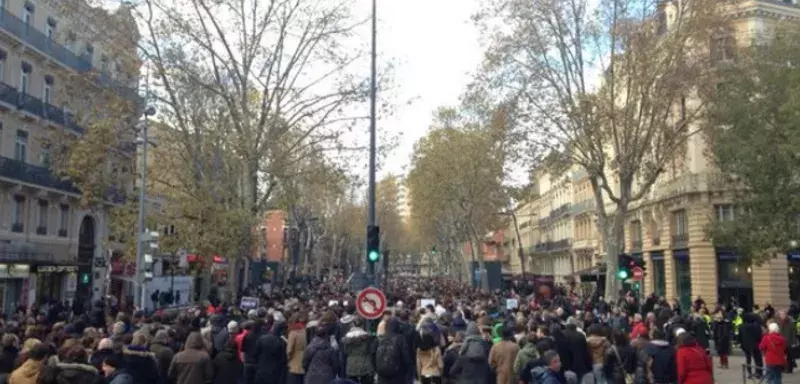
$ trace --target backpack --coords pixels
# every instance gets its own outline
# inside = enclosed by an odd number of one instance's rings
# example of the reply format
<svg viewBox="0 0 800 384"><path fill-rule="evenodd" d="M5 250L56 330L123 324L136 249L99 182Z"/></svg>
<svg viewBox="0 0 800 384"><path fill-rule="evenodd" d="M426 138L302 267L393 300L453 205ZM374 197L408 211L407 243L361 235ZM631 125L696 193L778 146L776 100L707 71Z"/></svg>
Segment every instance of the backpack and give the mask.
<svg viewBox="0 0 800 384"><path fill-rule="evenodd" d="M400 347L394 337L383 337L378 340L376 352L376 371L379 376L387 378L397 377L401 372L402 351L400 351Z"/></svg>

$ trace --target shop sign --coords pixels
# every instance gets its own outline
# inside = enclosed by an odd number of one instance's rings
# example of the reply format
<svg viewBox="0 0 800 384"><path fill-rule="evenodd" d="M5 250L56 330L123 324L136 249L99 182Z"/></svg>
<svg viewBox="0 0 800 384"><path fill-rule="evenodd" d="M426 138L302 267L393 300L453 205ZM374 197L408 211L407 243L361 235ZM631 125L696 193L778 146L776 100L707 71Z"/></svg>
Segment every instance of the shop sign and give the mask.
<svg viewBox="0 0 800 384"><path fill-rule="evenodd" d="M77 266L65 266L47 265L42 266L38 266L35 270L39 273L75 273L79 270Z"/></svg>
<svg viewBox="0 0 800 384"><path fill-rule="evenodd" d="M15 278L28 278L30 275L30 266L26 264L0 264L0 278L4 279Z"/></svg>

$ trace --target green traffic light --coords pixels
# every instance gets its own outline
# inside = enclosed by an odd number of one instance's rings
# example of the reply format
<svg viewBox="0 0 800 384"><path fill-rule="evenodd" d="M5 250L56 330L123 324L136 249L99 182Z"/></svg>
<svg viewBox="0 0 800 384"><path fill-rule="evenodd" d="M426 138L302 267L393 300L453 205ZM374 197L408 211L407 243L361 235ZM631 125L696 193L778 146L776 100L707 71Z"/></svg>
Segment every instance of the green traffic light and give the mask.
<svg viewBox="0 0 800 384"><path fill-rule="evenodd" d="M618 277L623 280L628 278L628 271L626 270L619 270L617 274Z"/></svg>
<svg viewBox="0 0 800 384"><path fill-rule="evenodd" d="M373 250L368 253L368 258L370 262L376 262L380 258L380 254L378 251L374 250Z"/></svg>

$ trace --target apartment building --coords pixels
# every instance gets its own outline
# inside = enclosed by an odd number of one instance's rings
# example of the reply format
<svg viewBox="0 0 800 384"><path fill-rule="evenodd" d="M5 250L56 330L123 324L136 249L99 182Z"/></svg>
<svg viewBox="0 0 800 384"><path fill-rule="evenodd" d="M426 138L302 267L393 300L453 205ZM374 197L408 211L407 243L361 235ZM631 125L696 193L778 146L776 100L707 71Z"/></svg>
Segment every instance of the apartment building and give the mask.
<svg viewBox="0 0 800 384"><path fill-rule="evenodd" d="M56 11L56 4L60 7L67 4L28 0L0 0L0 182L3 186L0 190L0 308L7 311L19 305L29 305L38 300L99 296L103 291L106 262L107 217L103 208L85 209L80 206L80 191L51 172L50 149L45 142L59 134L82 135L88 130L76 113L75 93L109 92L124 98L135 97L139 72L126 72L121 69L138 68L134 43L130 45L130 57L112 57L104 53L104 46L124 47L137 34L136 25L127 7L122 6L115 13L70 2L70 6L83 7L72 14L116 26L127 31L127 41L91 40L88 35L99 28L86 25L82 20L72 20ZM120 172L133 172L133 153L121 151L118 164L126 164ZM120 34L104 29L103 38L110 39ZM109 204L114 202L109 194Z"/></svg>
<svg viewBox="0 0 800 384"><path fill-rule="evenodd" d="M699 295L711 306L718 301L725 303L732 297L745 307L770 303L777 308L787 308L790 298L790 280L798 287L800 262L791 255L778 255L760 266L750 264L733 250L712 242L707 233L710 224L716 220L736 220L736 210L732 203L731 185L718 173L707 157L708 144L701 135L693 135L679 154L668 166L666 171L653 187L650 195L633 208L626 227L626 249L636 257L642 258L648 267L643 286L645 295L652 292L670 299L677 298L685 308ZM732 59L732 44L745 45L765 37L774 23L800 19L800 9L790 1L749 0L735 4L736 11L728 34L716 37L712 43L712 60L723 61Z"/></svg>
<svg viewBox="0 0 800 384"><path fill-rule="evenodd" d="M573 201L571 207L571 214L573 219L574 233L574 239L572 244L573 262L576 273L585 273L595 268L598 264L603 262L602 241L597 227L596 204L596 199L586 171L579 167L575 167L570 174L573 186Z"/></svg>
<svg viewBox="0 0 800 384"><path fill-rule="evenodd" d="M538 274L547 275L553 275L556 281L564 281L575 272L571 249L574 235L574 229L571 208L573 200L573 185L569 171L563 174L555 175L545 172L540 172L537 178L537 183L539 190L539 208L537 224L539 238L533 249L532 256L533 263L538 266L536 269Z"/></svg>

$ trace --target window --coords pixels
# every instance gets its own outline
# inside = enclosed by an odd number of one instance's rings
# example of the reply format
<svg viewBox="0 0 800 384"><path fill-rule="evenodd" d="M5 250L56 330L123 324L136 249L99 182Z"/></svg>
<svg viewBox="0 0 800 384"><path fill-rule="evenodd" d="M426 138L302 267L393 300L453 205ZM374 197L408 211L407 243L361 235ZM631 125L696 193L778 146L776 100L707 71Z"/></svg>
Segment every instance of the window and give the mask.
<svg viewBox="0 0 800 384"><path fill-rule="evenodd" d="M33 22L33 13L32 9L27 5L29 4L25 4L23 8L23 21L26 26L27 27L31 27L30 26Z"/></svg>
<svg viewBox="0 0 800 384"><path fill-rule="evenodd" d="M23 162L27 162L28 133L23 130L17 130L15 145L15 160Z"/></svg>
<svg viewBox="0 0 800 384"><path fill-rule="evenodd" d="M712 64L717 64L717 63L730 61L734 59L734 55L735 41L732 35L726 33L712 37L710 45L710 51Z"/></svg>
<svg viewBox="0 0 800 384"><path fill-rule="evenodd" d="M43 143L40 149L39 157L39 161L42 166L46 167L50 167L51 163L51 150L49 144Z"/></svg>
<svg viewBox="0 0 800 384"><path fill-rule="evenodd" d="M63 204L60 206L59 229L59 237L67 237L67 233L68 233L67 229L69 224L69 205Z"/></svg>
<svg viewBox="0 0 800 384"><path fill-rule="evenodd" d="M24 227L24 210L25 198L22 196L14 196L14 203L12 221L12 232L22 232Z"/></svg>
<svg viewBox="0 0 800 384"><path fill-rule="evenodd" d="M687 246L689 238L688 229L688 220L686 210L679 210L672 213L671 229L672 237L672 246L675 248L683 248Z"/></svg>
<svg viewBox="0 0 800 384"><path fill-rule="evenodd" d="M631 248L634 250L642 250L642 230L640 221L636 220L636 221L631 222L630 227L631 238L632 244Z"/></svg>
<svg viewBox="0 0 800 384"><path fill-rule="evenodd" d="M673 212L673 231L672 231L674 235L684 235L688 233L686 211L684 210L681 210Z"/></svg>
<svg viewBox="0 0 800 384"><path fill-rule="evenodd" d="M47 235L47 227L49 210L49 206L48 201L44 200L39 200L38 204L39 206L39 213L37 227L37 234L42 235Z"/></svg>
<svg viewBox="0 0 800 384"><path fill-rule="evenodd" d="M734 206L731 204L724 204L720 205L714 205L716 220L721 222L730 221L734 221Z"/></svg>
<svg viewBox="0 0 800 384"><path fill-rule="evenodd" d="M20 93L24 95L28 93L29 81L30 73L23 68L21 72L20 82L20 86L19 87Z"/></svg>
<svg viewBox="0 0 800 384"><path fill-rule="evenodd" d="M47 26L46 27L46 35L49 41L50 39L50 41L54 40L55 30L56 29L55 25L52 24L48 22Z"/></svg>
<svg viewBox="0 0 800 384"><path fill-rule="evenodd" d="M100 63L100 67L101 71L105 72L109 70L109 60L107 56L105 55L101 55Z"/></svg>
<svg viewBox="0 0 800 384"><path fill-rule="evenodd" d="M51 103L52 93L52 84L45 82L42 95L43 95L43 99L44 103L49 104Z"/></svg>
<svg viewBox="0 0 800 384"><path fill-rule="evenodd" d="M1 82L4 78L3 73L4 75L5 61L5 55L1 55L3 56L0 56L0 80Z"/></svg>

